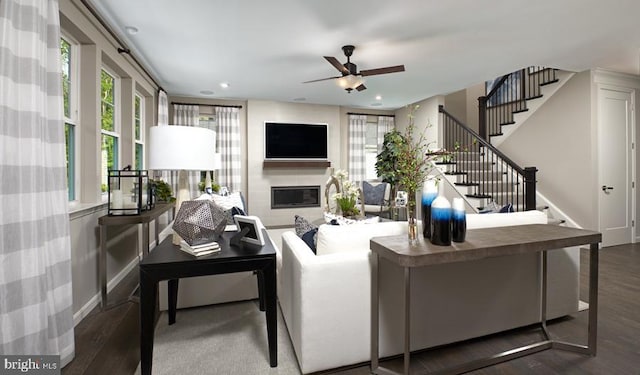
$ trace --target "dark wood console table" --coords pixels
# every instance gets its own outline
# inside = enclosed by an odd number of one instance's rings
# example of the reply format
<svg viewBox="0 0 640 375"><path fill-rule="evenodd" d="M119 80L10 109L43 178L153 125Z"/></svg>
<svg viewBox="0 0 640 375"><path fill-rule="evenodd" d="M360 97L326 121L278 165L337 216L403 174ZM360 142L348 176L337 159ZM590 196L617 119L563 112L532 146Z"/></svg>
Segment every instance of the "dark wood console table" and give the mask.
<svg viewBox="0 0 640 375"><path fill-rule="evenodd" d="M141 375L150 375L152 371L153 347L158 284L161 280L169 280L168 296L169 304L169 324L174 324L176 317L176 307L178 287L178 279L189 277L251 271L257 271L260 296L260 310L266 310L266 316L270 366L277 367L277 298L276 275L276 252L266 232L263 228L263 234L267 240L264 246L243 243L239 246L231 245L229 240L237 232L225 232L218 242L222 248L220 252L200 257L196 257L182 251L167 238L140 262L140 331Z"/></svg>
<svg viewBox="0 0 640 375"><path fill-rule="evenodd" d="M375 374L393 374L396 373L379 365L379 262L383 259L404 269L404 374L409 374L410 350L410 268L431 265L478 260L484 258L536 252L541 253L541 320L540 324L545 340L461 365L439 372L449 374L458 374L489 366L552 348L592 355L596 355L598 293L598 249L603 235L597 232L553 225L533 224L527 225L478 229L467 231L466 241L462 243L454 243L450 246L436 246L421 237L416 245L411 246L406 235L400 236L376 237L369 242L372 252L371 305L371 371ZM590 244L588 343L583 345L558 341L551 338L546 325L547 285L547 250L576 246Z"/></svg>
<svg viewBox="0 0 640 375"><path fill-rule="evenodd" d="M101 292L101 309L106 309L108 304L107 295L107 263L106 259L107 251L106 241L107 237L107 227L118 225L136 225L141 224L143 232L142 241L143 259L149 252L150 243L149 238L149 223L155 220L155 237L156 245L159 245L159 224L157 218L162 214L174 207L174 203L157 203L153 209L145 211L138 215L104 215L97 220L100 227L100 241L99 258L98 262L99 266L99 276Z"/></svg>

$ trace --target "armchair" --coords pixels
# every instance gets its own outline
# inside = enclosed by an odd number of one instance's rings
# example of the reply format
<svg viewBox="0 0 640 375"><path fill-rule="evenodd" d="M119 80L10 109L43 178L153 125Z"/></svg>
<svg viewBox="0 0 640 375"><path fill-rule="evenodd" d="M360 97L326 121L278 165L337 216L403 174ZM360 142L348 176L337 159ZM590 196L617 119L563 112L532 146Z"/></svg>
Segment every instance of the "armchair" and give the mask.
<svg viewBox="0 0 640 375"><path fill-rule="evenodd" d="M390 199L391 191L391 186L389 183L381 182L373 182L363 181L362 184L362 195L361 195L363 211L363 216L368 213L382 216L384 212L389 217L391 205Z"/></svg>

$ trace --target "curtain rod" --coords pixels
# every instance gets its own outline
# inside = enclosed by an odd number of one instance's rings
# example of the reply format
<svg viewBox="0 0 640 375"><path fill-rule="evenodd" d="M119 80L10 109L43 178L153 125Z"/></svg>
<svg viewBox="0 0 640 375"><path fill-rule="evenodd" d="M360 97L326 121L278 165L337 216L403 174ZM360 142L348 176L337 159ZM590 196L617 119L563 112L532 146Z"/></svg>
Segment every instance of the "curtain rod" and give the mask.
<svg viewBox="0 0 640 375"><path fill-rule="evenodd" d="M135 57L126 46L97 12L86 0L81 0L81 2L93 16L105 29L111 36L120 46L117 50L119 54L126 53L138 66L157 87L159 89L166 92L162 87L147 70Z"/></svg>
<svg viewBox="0 0 640 375"><path fill-rule="evenodd" d="M360 115L373 116L390 117L395 117L395 115L379 114L362 113L348 112L346 113L349 115Z"/></svg>
<svg viewBox="0 0 640 375"><path fill-rule="evenodd" d="M240 105L224 105L212 104L192 103L176 102L172 101L171 104L186 105L192 105L205 106L214 107L233 108L242 108L242 106Z"/></svg>

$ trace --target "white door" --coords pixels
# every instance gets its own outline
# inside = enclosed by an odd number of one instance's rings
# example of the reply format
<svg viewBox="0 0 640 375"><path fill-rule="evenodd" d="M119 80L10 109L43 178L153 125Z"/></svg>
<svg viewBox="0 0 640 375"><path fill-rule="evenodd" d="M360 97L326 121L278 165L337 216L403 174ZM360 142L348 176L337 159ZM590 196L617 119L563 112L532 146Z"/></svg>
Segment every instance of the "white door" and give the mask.
<svg viewBox="0 0 640 375"><path fill-rule="evenodd" d="M598 187L600 216L600 230L603 235L602 246L610 246L633 242L634 233L632 223L634 211L632 206L633 200L632 194L633 172L633 129L632 125L633 115L633 91L626 91L600 87L598 97L599 105L598 134L599 156L599 183Z"/></svg>

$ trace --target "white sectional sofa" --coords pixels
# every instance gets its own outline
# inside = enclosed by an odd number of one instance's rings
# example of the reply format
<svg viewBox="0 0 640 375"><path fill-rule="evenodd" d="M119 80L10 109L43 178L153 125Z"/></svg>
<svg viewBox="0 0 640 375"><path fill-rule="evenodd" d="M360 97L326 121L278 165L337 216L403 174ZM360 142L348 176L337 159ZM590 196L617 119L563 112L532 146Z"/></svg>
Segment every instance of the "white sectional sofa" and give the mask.
<svg viewBox="0 0 640 375"><path fill-rule="evenodd" d="M322 225L317 232L317 255L292 231L282 235L282 264L279 270L279 299L285 321L302 373L309 373L364 362L370 360L370 285L371 275L369 241L371 237L406 233L407 222L384 222L373 224L356 224L344 226ZM539 282L540 258L535 253L413 269L411 275L411 304L412 351L485 335L534 323L540 320L539 302L540 298ZM548 319L578 312L579 249L560 249L549 252L548 273ZM402 353L403 348L401 318L402 270L382 261L381 266L380 349L382 357ZM545 214L537 211L515 213L467 215L468 229L485 227L543 223L547 221Z"/></svg>

